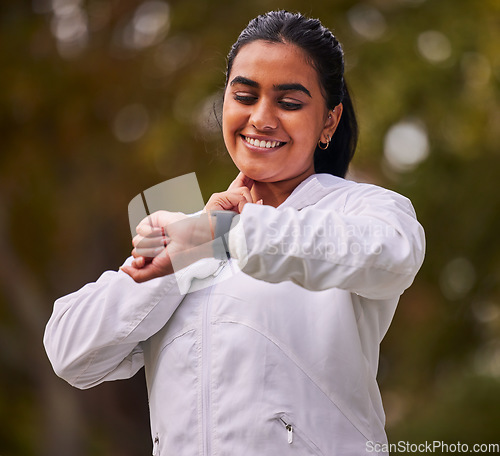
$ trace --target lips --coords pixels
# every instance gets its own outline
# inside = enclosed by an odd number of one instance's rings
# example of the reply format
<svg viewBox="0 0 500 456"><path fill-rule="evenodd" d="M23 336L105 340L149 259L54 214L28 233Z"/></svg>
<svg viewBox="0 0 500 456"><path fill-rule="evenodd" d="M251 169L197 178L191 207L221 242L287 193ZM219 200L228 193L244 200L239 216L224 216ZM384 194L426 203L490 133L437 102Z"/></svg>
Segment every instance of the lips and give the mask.
<svg viewBox="0 0 500 456"><path fill-rule="evenodd" d="M274 140L263 140L242 135L243 140L252 146L264 149L272 149L277 148L282 146L287 143L283 142Z"/></svg>

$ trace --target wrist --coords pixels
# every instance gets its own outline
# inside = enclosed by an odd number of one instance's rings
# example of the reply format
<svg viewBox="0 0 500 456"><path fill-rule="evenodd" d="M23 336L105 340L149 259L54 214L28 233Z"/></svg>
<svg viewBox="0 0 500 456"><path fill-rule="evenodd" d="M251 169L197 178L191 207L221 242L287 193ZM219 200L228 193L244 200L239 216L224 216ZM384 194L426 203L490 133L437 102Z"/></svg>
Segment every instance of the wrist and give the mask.
<svg viewBox="0 0 500 456"><path fill-rule="evenodd" d="M214 250L213 248L214 258L222 259L226 259L230 258L230 255L228 243L228 234L230 230L233 219L239 213L232 211L226 211L223 210L219 211L210 211L210 228L211 228Z"/></svg>

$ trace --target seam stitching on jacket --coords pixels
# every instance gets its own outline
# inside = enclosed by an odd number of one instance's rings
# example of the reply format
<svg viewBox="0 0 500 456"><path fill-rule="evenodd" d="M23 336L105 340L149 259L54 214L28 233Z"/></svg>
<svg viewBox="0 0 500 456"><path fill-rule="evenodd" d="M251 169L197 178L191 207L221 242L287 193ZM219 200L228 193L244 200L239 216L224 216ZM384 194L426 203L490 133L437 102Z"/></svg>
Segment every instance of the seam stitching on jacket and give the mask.
<svg viewBox="0 0 500 456"><path fill-rule="evenodd" d="M105 345L93 351L87 364L83 370L75 377L74 376L73 384L76 384L81 377L86 373L98 355L100 350L110 347L117 346L127 338L139 325L156 307L159 303L164 297L174 286L176 282L173 282L171 286L164 290L161 296L153 302L150 308L142 317L137 319L137 322L134 326L133 324L129 325L130 329L124 333L124 335L118 339L117 339L116 343L110 344ZM107 375L115 370L122 363L119 363L113 370L109 371L99 378L97 382L99 382ZM132 353L134 349L132 350L122 362ZM95 384L96 382L92 382Z"/></svg>
<svg viewBox="0 0 500 456"><path fill-rule="evenodd" d="M154 363L155 365L155 369L153 373L151 374L151 378L155 378L159 367L159 363L157 361L165 349L178 339L190 333L196 332L196 328L190 328L175 336L170 339L168 343L167 343L159 350L157 358L156 358ZM150 391L148 391L148 399L150 395Z"/></svg>
<svg viewBox="0 0 500 456"><path fill-rule="evenodd" d="M353 426L369 441L373 439L367 435L372 434L359 428L365 427L354 423L352 419L345 413L344 408L339 406L323 389L309 374L289 353L282 348L278 342L257 328L253 326L248 323L240 321L228 320L217 320L212 323L222 323L239 324L248 328L258 333L264 337L272 343L291 361L306 375L317 389L323 393L327 399L337 407L340 412L351 424Z"/></svg>

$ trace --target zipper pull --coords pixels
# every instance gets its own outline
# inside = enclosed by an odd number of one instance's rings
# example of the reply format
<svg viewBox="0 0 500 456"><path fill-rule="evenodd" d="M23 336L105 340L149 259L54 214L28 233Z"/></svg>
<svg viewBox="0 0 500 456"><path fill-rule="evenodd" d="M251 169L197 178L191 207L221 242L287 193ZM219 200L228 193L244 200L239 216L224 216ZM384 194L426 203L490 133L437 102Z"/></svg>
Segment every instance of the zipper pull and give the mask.
<svg viewBox="0 0 500 456"><path fill-rule="evenodd" d="M280 419L285 426L285 427L287 431L288 443L291 444L293 443L293 429L292 425L288 423L282 418L280 418Z"/></svg>
<svg viewBox="0 0 500 456"><path fill-rule="evenodd" d="M157 434L154 439L153 449L152 454L152 456L157 456L158 452L159 442L159 438Z"/></svg>
<svg viewBox="0 0 500 456"><path fill-rule="evenodd" d="M213 277L217 277L222 271L224 268L227 262L227 260L221 260L217 269L213 274Z"/></svg>
<svg viewBox="0 0 500 456"><path fill-rule="evenodd" d="M286 427L286 428L288 432L288 443L291 444L292 444L293 440L293 428L289 423Z"/></svg>

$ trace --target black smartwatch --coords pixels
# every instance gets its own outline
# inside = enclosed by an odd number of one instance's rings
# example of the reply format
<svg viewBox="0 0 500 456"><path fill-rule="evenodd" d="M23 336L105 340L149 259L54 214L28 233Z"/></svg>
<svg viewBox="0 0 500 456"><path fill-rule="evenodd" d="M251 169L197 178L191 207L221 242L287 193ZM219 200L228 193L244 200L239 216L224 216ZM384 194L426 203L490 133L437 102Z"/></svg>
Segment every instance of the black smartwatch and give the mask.
<svg viewBox="0 0 500 456"><path fill-rule="evenodd" d="M214 226L214 241L220 237L223 243L225 256L221 255L222 252L218 251L216 247L217 243L214 243L214 257L219 259L223 259L225 260L230 258L229 247L226 241L226 235L230 230L233 219L239 213L232 211L227 211L222 210L218 211L211 211L210 214L213 218L212 219L212 226Z"/></svg>

